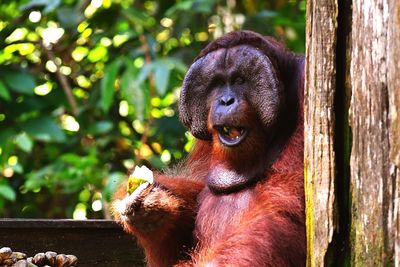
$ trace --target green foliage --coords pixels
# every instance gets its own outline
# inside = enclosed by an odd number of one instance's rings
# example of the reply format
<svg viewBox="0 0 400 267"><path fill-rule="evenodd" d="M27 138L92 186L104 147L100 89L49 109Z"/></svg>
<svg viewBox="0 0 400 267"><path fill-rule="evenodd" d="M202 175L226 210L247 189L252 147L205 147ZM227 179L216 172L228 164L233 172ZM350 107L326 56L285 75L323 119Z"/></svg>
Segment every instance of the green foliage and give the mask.
<svg viewBox="0 0 400 267"><path fill-rule="evenodd" d="M160 1L142 0L95 0L89 1L67 0L15 0L0 4L0 68L0 216L18 217L93 218L103 218L109 216L109 203L113 193L128 171L138 164L144 164L153 169L163 169L183 158L193 145L193 138L179 122L177 112L177 101L183 77L193 59L208 42L228 31L243 28L257 31L266 35L272 35L286 43L290 49L300 52L304 52L305 1L276 1L272 3L259 0L239 1L195 0Z"/></svg>

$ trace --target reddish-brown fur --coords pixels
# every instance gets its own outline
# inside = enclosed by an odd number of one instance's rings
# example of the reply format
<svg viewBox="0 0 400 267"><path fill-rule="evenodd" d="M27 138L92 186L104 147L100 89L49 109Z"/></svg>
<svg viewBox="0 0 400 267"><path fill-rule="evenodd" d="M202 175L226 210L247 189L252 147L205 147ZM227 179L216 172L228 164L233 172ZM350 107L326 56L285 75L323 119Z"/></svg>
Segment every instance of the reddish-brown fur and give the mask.
<svg viewBox="0 0 400 267"><path fill-rule="evenodd" d="M152 203L147 209L156 213L161 211L165 216L154 221L147 220L149 225L137 228L123 220L116 213L116 219L121 222L125 230L135 235L144 249L149 266L305 266L305 229L303 173L303 60L298 60L287 68L298 68L297 71L290 70L288 74L280 72L281 79L296 79L295 90L290 97L296 99L298 106L290 110L296 113L296 120L290 121L293 125L284 126L287 136L281 153L271 166L265 171L264 178L253 185L236 192L228 194L213 194L204 184L208 170L220 163L225 164L228 157L233 164L250 164L255 160L262 162L266 150L261 137L253 142L238 153L230 154L217 142L197 140L195 147L184 166L178 167L180 175L155 175L156 184L164 190L154 193L146 192L139 202L151 199ZM285 66L286 62L296 58L275 41L269 40L270 47L260 46L259 40L242 32L221 39L205 49L200 56L222 47L229 47L242 43L247 43L264 50L277 66ZM252 123L257 124L250 107L247 107L249 119ZM124 186L116 196L122 199L125 195ZM138 214L140 218L146 221L146 216ZM209 127L210 132L214 135L213 129ZM145 228L152 225L150 230Z"/></svg>

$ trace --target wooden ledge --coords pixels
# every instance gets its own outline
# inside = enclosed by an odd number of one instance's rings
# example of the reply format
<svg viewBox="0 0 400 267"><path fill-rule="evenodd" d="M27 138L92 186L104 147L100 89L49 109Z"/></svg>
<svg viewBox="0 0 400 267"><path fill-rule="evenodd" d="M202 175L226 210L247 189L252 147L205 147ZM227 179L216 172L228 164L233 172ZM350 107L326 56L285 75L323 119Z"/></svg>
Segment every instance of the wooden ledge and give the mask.
<svg viewBox="0 0 400 267"><path fill-rule="evenodd" d="M76 220L30 219L0 219L0 247L8 246L14 251L25 252L29 257L39 252L54 251L59 253L76 255L79 259L78 266L113 266L117 267L132 266L145 266L142 250L137 246L135 239L124 232L119 225L110 220Z"/></svg>
<svg viewBox="0 0 400 267"><path fill-rule="evenodd" d="M83 220L61 219L22 219L4 218L0 220L0 228L92 228L115 229L121 227L115 222L111 220L103 220L99 219L93 220Z"/></svg>

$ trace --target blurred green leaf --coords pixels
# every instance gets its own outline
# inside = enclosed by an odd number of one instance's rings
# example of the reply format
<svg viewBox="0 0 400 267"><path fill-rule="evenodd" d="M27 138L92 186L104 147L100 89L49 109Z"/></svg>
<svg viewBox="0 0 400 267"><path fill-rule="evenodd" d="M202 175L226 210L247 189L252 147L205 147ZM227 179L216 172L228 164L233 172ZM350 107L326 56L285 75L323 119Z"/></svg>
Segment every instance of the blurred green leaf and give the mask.
<svg viewBox="0 0 400 267"><path fill-rule="evenodd" d="M107 48L101 45L99 45L97 46L91 50L90 51L87 57L90 62L97 62L103 60L103 62L106 58L107 52L108 54Z"/></svg>
<svg viewBox="0 0 400 267"><path fill-rule="evenodd" d="M130 7L123 13L131 20L134 25L139 25L145 27L150 27L154 25L155 23L155 21L153 17L145 13L141 10L136 9L132 7Z"/></svg>
<svg viewBox="0 0 400 267"><path fill-rule="evenodd" d="M216 0L196 0L193 5L193 9L197 11L197 12L204 13L209 13L211 12L213 7L215 4Z"/></svg>
<svg viewBox="0 0 400 267"><path fill-rule="evenodd" d="M169 85L170 79L171 70L174 69L181 73L185 73L187 71L187 67L180 60L172 58L164 58L147 64L143 67L139 73L137 80L139 84L143 82L147 78L150 73L154 74L155 85L158 95L163 96L166 94Z"/></svg>
<svg viewBox="0 0 400 267"><path fill-rule="evenodd" d="M6 199L10 201L15 201L16 199L16 194L12 187L6 184L0 184L0 196L1 196Z"/></svg>
<svg viewBox="0 0 400 267"><path fill-rule="evenodd" d="M160 96L164 96L167 90L168 86L171 69L169 68L168 64L164 64L166 63L162 61L161 62L157 62L157 64L155 64L155 69L154 76L156 89L158 93Z"/></svg>
<svg viewBox="0 0 400 267"><path fill-rule="evenodd" d="M178 11L188 11L193 6L194 0L187 0L179 2L178 3L174 5L166 11L166 16L170 16L177 12Z"/></svg>
<svg viewBox="0 0 400 267"><path fill-rule="evenodd" d="M57 10L57 16L63 28L71 28L75 27L82 21L84 17L83 14L74 8L68 7L63 7L58 9Z"/></svg>
<svg viewBox="0 0 400 267"><path fill-rule="evenodd" d="M46 184L46 180L45 177L50 177L54 172L54 165L50 164L41 169L38 170L27 175L27 179L24 184L23 186L23 190L26 191L32 191L40 189L40 188Z"/></svg>
<svg viewBox="0 0 400 267"><path fill-rule="evenodd" d="M2 81L0 81L0 97L7 101L11 100L11 97L6 87Z"/></svg>
<svg viewBox="0 0 400 267"><path fill-rule="evenodd" d="M146 96L144 92L138 83L132 75L133 71L131 67L128 67L121 77L121 92L124 99L130 104L134 107L136 116L139 120L143 121L145 114Z"/></svg>
<svg viewBox="0 0 400 267"><path fill-rule="evenodd" d="M19 163L16 164L11 166L11 167L15 173L22 174L23 174L24 170L22 165Z"/></svg>
<svg viewBox="0 0 400 267"><path fill-rule="evenodd" d="M176 69L179 72L183 74L185 74L188 69L187 67L180 59L176 58L169 58L168 60L168 64L171 64L175 70Z"/></svg>
<svg viewBox="0 0 400 267"><path fill-rule="evenodd" d="M148 158L148 160L151 164L153 166L158 169L162 169L166 167L166 164L162 161L161 160L159 157L152 155L152 156Z"/></svg>
<svg viewBox="0 0 400 267"><path fill-rule="evenodd" d="M0 134L0 147L4 147L4 145L14 137L15 134L16 136L16 131L12 128L4 128L6 129L1 129Z"/></svg>
<svg viewBox="0 0 400 267"><path fill-rule="evenodd" d="M25 72L7 72L3 74L3 76L4 80L9 87L16 92L22 93L25 94L32 95L35 87L35 80L32 75L29 74Z"/></svg>
<svg viewBox="0 0 400 267"><path fill-rule="evenodd" d="M153 63L149 63L147 64L146 64L142 67L136 80L138 84L140 84L146 80L153 69L154 68L154 64Z"/></svg>
<svg viewBox="0 0 400 267"><path fill-rule="evenodd" d="M58 124L51 117L45 116L34 118L21 124L21 129L31 136L35 139L40 141L49 142L63 142L66 140L66 136L64 132L60 128Z"/></svg>
<svg viewBox="0 0 400 267"><path fill-rule="evenodd" d="M21 10L25 10L29 9L33 7L41 6L45 6L43 12L46 13L50 12L56 9L60 4L61 0L31 0L30 2L20 7Z"/></svg>
<svg viewBox="0 0 400 267"><path fill-rule="evenodd" d="M5 200L4 199L0 197L0 210L4 210L5 202Z"/></svg>
<svg viewBox="0 0 400 267"><path fill-rule="evenodd" d="M114 172L109 175L109 176L106 184L103 190L103 196L107 202L111 200L113 195L116 191L118 187L121 183L126 177L127 176L123 173L119 172Z"/></svg>
<svg viewBox="0 0 400 267"><path fill-rule="evenodd" d="M98 121L100 122L95 122L95 123L90 125L88 129L88 133L91 134L95 135L99 134L103 134L107 133L112 130L113 126L113 123L110 121Z"/></svg>
<svg viewBox="0 0 400 267"><path fill-rule="evenodd" d="M24 132L16 136L15 141L18 147L22 149L24 151L28 153L32 151L33 146L33 142L31 138Z"/></svg>
<svg viewBox="0 0 400 267"><path fill-rule="evenodd" d="M275 17L279 14L278 13L273 11L267 10L263 10L259 12L255 15L257 16L265 19L266 18L270 18Z"/></svg>
<svg viewBox="0 0 400 267"><path fill-rule="evenodd" d="M76 154L72 153L66 153L68 154L64 154L61 156L61 160L68 163L75 164L79 164L81 162L82 158L82 157Z"/></svg>
<svg viewBox="0 0 400 267"><path fill-rule="evenodd" d="M118 72L120 65L120 61L117 60L106 66L104 73L105 73L103 78L101 81L101 108L107 113L112 104L115 88L114 84L117 77Z"/></svg>

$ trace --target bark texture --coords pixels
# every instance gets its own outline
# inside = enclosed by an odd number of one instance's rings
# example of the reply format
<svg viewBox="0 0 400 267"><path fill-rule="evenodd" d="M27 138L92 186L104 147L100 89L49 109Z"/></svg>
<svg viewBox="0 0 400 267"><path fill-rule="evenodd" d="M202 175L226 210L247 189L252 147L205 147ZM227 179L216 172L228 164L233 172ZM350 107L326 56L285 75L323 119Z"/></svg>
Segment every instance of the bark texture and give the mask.
<svg viewBox="0 0 400 267"><path fill-rule="evenodd" d="M396 115L399 110L399 82L398 78L399 28L398 10L399 2L395 0L382 0L378 1L356 0L353 4L353 12L350 78L351 84L350 125L352 129L353 142L350 163L350 185L352 202L351 211L351 261L356 266L391 266L398 265L400 259L395 257L395 244L399 242L398 209L399 175L398 171L399 147L399 122Z"/></svg>
<svg viewBox="0 0 400 267"><path fill-rule="evenodd" d="M336 1L325 0L321 1L308 1L307 5L306 52L305 105L305 179L306 201L307 231L308 252L307 266L323 266L324 258L329 244L332 239L335 226L333 209L334 197L334 184L335 170L333 132L334 128L334 96L336 88L336 63L335 55L336 45L337 5Z"/></svg>
<svg viewBox="0 0 400 267"><path fill-rule="evenodd" d="M400 0L382 0L326 1L307 1L307 54L305 97L305 172L308 254L307 266L400 266L400 209L399 205L400 193L400 15ZM339 261L335 259L339 254L346 258ZM337 253L338 250L346 250L342 253Z"/></svg>
<svg viewBox="0 0 400 267"><path fill-rule="evenodd" d="M393 202L390 208L394 211L389 216L390 233L393 239L389 241L394 245L394 258L395 266L400 266L400 207L399 203L400 195L400 175L399 171L400 165L400 77L399 73L400 69L400 1L390 0L389 4L388 41L388 84L389 106L389 133L390 155L390 159L393 164L393 179L391 183L392 187L392 196Z"/></svg>

